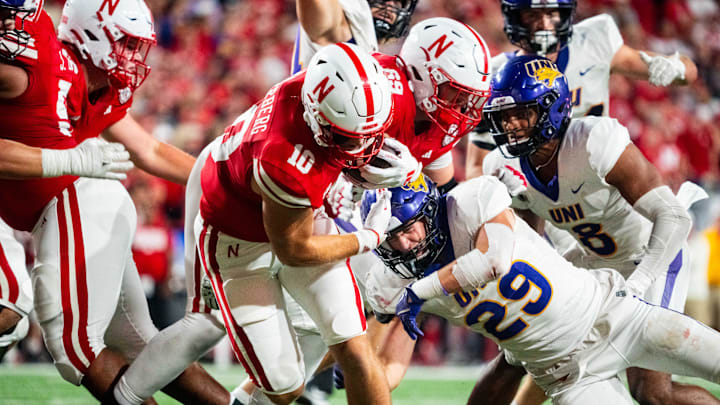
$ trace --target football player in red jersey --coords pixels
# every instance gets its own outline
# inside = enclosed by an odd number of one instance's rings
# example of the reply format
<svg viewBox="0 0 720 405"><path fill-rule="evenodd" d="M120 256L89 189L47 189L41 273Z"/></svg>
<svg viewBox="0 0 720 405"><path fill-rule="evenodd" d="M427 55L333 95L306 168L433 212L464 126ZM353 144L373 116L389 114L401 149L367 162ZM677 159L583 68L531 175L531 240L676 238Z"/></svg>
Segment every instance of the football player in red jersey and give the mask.
<svg viewBox="0 0 720 405"><path fill-rule="evenodd" d="M43 329L45 341L63 378L86 388L99 399L111 401L111 388L119 373L157 331L150 320L141 286L129 252L136 221L134 210L125 190L119 183L65 176L52 179L29 179L11 182L0 180L0 186L10 188L22 198L5 198L0 205L0 215L16 229L32 230L37 247L37 264L32 274L36 313ZM111 50L102 57L102 65L93 71L88 49L74 48L74 41L82 41L80 37L69 38L70 45L57 41L52 23L40 5L35 5L36 13L28 14L27 10L12 11L12 18L3 19L2 51L7 55L0 71L2 79L7 79L1 112L5 126L3 137L28 146L63 149L74 147L79 140L96 136L110 125L109 135L127 144L134 161L149 172L180 182L185 181L195 159L178 150L158 143L125 114L133 91L141 82L148 70L143 62L150 45L148 33L154 36L149 11L142 1L122 0L118 2L66 2L62 23L73 22L73 12L83 8L87 34L96 42L93 51L106 45ZM193 366L168 388L181 399L229 404L230 395L198 366ZM67 162L74 155L43 149L41 153L42 175L76 174L77 168ZM99 177L114 177L100 172Z"/></svg>
<svg viewBox="0 0 720 405"><path fill-rule="evenodd" d="M346 260L349 256L366 251L383 239L388 220L385 200L378 204L365 228L350 234L338 235L332 222L321 210L324 194L343 168L363 166L379 152L392 117L393 105L388 82L376 60L352 44L336 44L322 49L313 58L308 69L272 87L264 99L242 115L207 148L209 155L201 174L202 196L195 231L203 266L210 276L233 348L255 384L275 403L291 403L303 390L305 369L295 333L290 326L281 288L285 288L307 312L317 326L324 342L342 365L349 367L352 382L348 386L349 403L389 403L390 399L385 379L364 336L365 324L361 298Z"/></svg>
<svg viewBox="0 0 720 405"><path fill-rule="evenodd" d="M0 140L0 179L11 179L53 177L68 175L121 179L125 178L124 172L133 166L128 160L128 154L120 144L111 144L97 139L89 140L76 147L65 149L50 149L27 145L7 138L15 138L19 133L14 123L7 119L3 121L7 126ZM35 117L47 113L55 119L27 121L23 128L31 133L37 134L43 132L52 133L60 131L60 118L57 113L57 104L51 94L44 98L37 96L22 97L31 83L23 65L41 66L32 36L25 30L26 20L29 27L40 18L37 1L13 0L0 0L0 100L13 102L22 105L33 105ZM28 329L27 315L32 309L32 292L26 268L24 247L14 236L14 230L0 219L0 358L16 342L24 337ZM5 181L6 185L15 183Z"/></svg>

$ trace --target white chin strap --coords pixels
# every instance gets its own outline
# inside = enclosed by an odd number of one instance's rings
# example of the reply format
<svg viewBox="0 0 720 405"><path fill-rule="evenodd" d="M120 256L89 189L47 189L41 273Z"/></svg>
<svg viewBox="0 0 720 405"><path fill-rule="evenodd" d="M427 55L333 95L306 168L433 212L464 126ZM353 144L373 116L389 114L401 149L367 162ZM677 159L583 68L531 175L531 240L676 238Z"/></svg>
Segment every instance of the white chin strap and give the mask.
<svg viewBox="0 0 720 405"><path fill-rule="evenodd" d="M558 40L556 36L554 31L542 30L544 31L538 31L533 34L533 43L540 46L540 49L536 52L541 56L547 55L548 51L558 43Z"/></svg>

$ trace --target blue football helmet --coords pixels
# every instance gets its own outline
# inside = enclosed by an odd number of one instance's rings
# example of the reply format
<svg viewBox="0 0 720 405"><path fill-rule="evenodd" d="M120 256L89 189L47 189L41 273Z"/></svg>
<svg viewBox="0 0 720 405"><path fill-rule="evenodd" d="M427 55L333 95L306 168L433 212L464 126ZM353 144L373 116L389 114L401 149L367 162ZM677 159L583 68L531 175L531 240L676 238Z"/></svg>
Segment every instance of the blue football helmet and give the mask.
<svg viewBox="0 0 720 405"><path fill-rule="evenodd" d="M576 6L576 0L502 0L501 8L504 18L504 30L510 42L530 53L536 53L544 56L551 53L558 52L568 44L572 35L573 16ZM555 26L555 32L545 31L531 32L531 29L523 24L521 18L521 12L531 9L557 9L560 15L560 20Z"/></svg>
<svg viewBox="0 0 720 405"><path fill-rule="evenodd" d="M418 1L419 0L402 0L398 1L378 0L368 0L370 7L378 10L373 13L373 19L376 35L378 40L403 37L407 35L411 18ZM390 18L394 15L394 21L390 22L384 18ZM401 3L400 8L392 3Z"/></svg>
<svg viewBox="0 0 720 405"><path fill-rule="evenodd" d="M391 211L392 215L388 231L389 237L375 251L385 264L401 277L407 279L424 277L426 271L442 252L448 241L448 234L440 228L440 215L443 215L440 208L441 200L437 188L433 182L421 175L416 181L404 186L388 189L392 193L391 202ZM422 221L425 226L425 238L419 242L417 246L406 252L401 252L392 248L390 244L394 236L400 232L406 230L417 221ZM376 190L366 190L361 203L361 217L364 222L372 205L377 199Z"/></svg>
<svg viewBox="0 0 720 405"><path fill-rule="evenodd" d="M10 29L4 29L2 24L0 24L0 58L12 60L26 49L31 39L30 35L25 29L25 20L35 12L37 8L37 0L0 0L0 20L5 21L10 20L14 20L14 27Z"/></svg>
<svg viewBox="0 0 720 405"><path fill-rule="evenodd" d="M489 125L491 134L504 156L510 158L531 155L540 146L553 138L563 136L569 124L572 112L571 99L566 77L562 74L554 63L547 59L536 55L522 55L514 58L502 66L491 81L491 95L483 109L484 120ZM507 130L504 121L510 110L516 110L517 116L528 120L528 129L520 128L525 132L521 135L514 130ZM529 122L534 111L538 119L533 126Z"/></svg>

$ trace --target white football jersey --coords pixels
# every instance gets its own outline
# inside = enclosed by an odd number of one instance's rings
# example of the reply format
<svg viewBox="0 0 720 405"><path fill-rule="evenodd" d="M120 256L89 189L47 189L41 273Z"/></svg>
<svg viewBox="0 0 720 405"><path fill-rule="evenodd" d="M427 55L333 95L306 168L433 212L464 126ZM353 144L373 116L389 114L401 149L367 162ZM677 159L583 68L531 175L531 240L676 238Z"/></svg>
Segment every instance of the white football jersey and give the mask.
<svg viewBox="0 0 720 405"><path fill-rule="evenodd" d="M502 166L510 166L523 173L528 183L526 194L528 198L528 209L558 228L568 231L593 260L584 262L583 267L611 267L628 276L642 257L652 229L652 223L632 208L616 188L605 181L605 177L614 166L630 141L628 130L614 119L606 117L586 117L572 120L559 147L558 156L558 177L546 186L536 178L527 158L505 159L499 149L492 151L483 161L483 172L490 173Z"/></svg>
<svg viewBox="0 0 720 405"><path fill-rule="evenodd" d="M378 50L378 44L375 32L373 19L369 4L366 0L338 0L343 10L352 34L352 38L348 41L357 45L363 50L370 52L374 52ZM291 69L291 73L294 74L305 68L314 54L323 46L312 42L300 24L298 24L298 33L295 40L293 54Z"/></svg>
<svg viewBox="0 0 720 405"><path fill-rule="evenodd" d="M467 327L490 338L505 350L510 351L517 361L542 364L564 356L579 344L589 331L609 291L606 283L599 283L597 278L621 278L618 273L607 271L579 271L557 253L520 218L516 216L515 233L516 239L511 268L504 276L475 290L429 300L422 306L422 311L438 315L459 326ZM452 246L457 258L474 248L472 241L483 224L506 208L510 201L505 187L496 178L481 176L458 185L447 195L447 213ZM400 278L390 270L378 268L368 274L365 280L368 299L375 310L382 313L393 313L405 286L412 281Z"/></svg>
<svg viewBox="0 0 720 405"><path fill-rule="evenodd" d="M573 117L580 117L588 115L607 116L609 103L609 78L612 59L617 51L623 44L623 39L616 24L609 14L601 14L582 21L574 25L572 38L568 45L558 55L556 63L561 72L566 76L572 96ZM491 59L492 75L512 57L515 53L501 53Z"/></svg>
<svg viewBox="0 0 720 405"><path fill-rule="evenodd" d="M556 63L561 72L567 77L572 99L573 117L580 117L588 115L601 116L607 116L609 108L609 80L611 63L615 54L623 44L623 39L616 24L611 16L607 14L600 14L573 25L573 35L568 45L560 52ZM469 139L488 149L493 149L495 144L491 135L486 132L480 133L472 132ZM514 57L514 51L495 55L491 61L491 71L493 76L510 58Z"/></svg>

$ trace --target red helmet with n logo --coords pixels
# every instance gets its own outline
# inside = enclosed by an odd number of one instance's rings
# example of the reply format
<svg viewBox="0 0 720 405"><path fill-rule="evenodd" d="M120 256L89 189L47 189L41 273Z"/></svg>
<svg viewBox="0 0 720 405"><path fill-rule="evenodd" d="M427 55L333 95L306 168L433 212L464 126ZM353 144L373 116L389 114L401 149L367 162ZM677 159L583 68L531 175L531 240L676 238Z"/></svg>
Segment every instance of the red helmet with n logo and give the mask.
<svg viewBox="0 0 720 405"><path fill-rule="evenodd" d="M355 45L346 43L338 43L323 48L315 54L308 65L302 88L302 101L305 109L304 118L312 130L316 141L320 145L333 148L333 155L344 167L356 167L367 163L381 148L385 132L391 121L393 109L389 83L377 61L370 55Z"/></svg>

